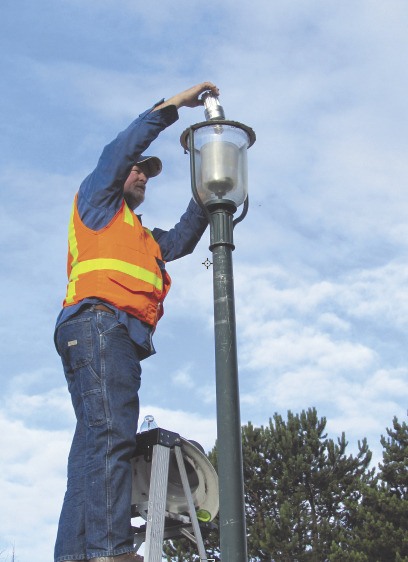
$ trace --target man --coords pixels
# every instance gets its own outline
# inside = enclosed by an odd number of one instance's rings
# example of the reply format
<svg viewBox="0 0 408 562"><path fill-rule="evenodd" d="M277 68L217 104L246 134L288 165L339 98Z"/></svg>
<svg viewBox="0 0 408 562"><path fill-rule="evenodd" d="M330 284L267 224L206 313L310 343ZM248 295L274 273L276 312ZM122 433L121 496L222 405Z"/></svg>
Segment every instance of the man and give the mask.
<svg viewBox="0 0 408 562"><path fill-rule="evenodd" d="M218 96L218 88L210 82L204 82L157 104L144 113L104 149L95 170L83 181L75 198L69 227L68 284L62 311L57 320L55 340L62 362L77 420L76 428L68 460L68 478L55 547L55 562L89 560L93 562L122 562L141 559L133 550L133 535L131 529L131 478L130 459L134 453L139 410L138 392L141 379L140 361L153 353L152 334L163 312L163 301L170 287L170 279L164 264L192 252L207 226L207 220L198 205L192 200L178 224L168 232L157 228L151 231L142 226L140 218L132 212L144 201L148 180L161 172L161 161L156 157L142 155L159 133L177 120L179 107L196 107L202 104L199 96L207 90Z"/></svg>

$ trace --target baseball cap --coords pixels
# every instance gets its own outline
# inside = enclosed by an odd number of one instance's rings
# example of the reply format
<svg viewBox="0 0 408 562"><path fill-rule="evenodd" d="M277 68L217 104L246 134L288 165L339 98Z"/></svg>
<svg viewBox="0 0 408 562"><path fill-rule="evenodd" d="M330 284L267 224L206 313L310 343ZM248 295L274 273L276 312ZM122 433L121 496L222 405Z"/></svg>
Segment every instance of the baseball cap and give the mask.
<svg viewBox="0 0 408 562"><path fill-rule="evenodd" d="M147 167L149 177L153 177L157 176L161 173L162 169L162 162L158 157L154 156L147 156L141 155L139 159L135 162L135 166L136 165L142 164Z"/></svg>

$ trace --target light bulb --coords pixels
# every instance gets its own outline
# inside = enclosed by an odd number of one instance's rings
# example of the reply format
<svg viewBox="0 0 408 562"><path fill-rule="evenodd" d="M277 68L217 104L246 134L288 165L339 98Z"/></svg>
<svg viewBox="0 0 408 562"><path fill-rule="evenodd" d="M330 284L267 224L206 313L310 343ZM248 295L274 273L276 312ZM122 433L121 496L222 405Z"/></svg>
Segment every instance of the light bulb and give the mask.
<svg viewBox="0 0 408 562"><path fill-rule="evenodd" d="M220 104L218 97L209 92L203 94L202 99L204 102L204 112L206 120L225 119L224 109Z"/></svg>

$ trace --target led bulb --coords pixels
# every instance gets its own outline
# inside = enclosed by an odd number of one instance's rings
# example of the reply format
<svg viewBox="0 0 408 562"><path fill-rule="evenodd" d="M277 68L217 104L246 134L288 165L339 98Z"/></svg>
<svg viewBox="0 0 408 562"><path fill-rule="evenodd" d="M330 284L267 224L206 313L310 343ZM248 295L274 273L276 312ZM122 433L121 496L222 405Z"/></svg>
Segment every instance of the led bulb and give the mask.
<svg viewBox="0 0 408 562"><path fill-rule="evenodd" d="M202 98L204 102L204 111L206 120L221 119L225 119L224 108L220 105L218 97L208 92L203 94Z"/></svg>

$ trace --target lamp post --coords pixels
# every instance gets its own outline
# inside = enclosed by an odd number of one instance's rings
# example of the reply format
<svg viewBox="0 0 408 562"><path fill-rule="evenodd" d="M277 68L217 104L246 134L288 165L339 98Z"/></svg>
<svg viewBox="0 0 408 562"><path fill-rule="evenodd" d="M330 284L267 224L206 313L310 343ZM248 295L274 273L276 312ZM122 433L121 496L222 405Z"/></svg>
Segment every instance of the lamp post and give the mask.
<svg viewBox="0 0 408 562"><path fill-rule="evenodd" d="M247 562L244 487L238 373L235 309L232 252L234 248L233 231L235 224L244 218L248 207L247 184L247 150L255 141L255 134L252 129L238 122L225 120L223 110L216 97L209 95L204 100L206 121L191 126L182 133L180 141L185 150L190 153L191 186L194 198L207 215L210 223L210 249L213 254L213 275L217 421L217 445L220 504L219 520L221 557L224 562ZM243 211L238 219L233 219L234 214L243 203Z"/></svg>

